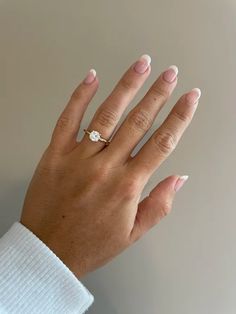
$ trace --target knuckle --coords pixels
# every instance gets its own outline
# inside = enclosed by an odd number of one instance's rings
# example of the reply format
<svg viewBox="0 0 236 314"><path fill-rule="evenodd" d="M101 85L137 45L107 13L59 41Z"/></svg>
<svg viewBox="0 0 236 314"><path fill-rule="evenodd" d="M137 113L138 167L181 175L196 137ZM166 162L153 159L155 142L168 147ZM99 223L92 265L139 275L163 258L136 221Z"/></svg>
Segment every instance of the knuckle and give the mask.
<svg viewBox="0 0 236 314"><path fill-rule="evenodd" d="M50 145L49 145L47 149L45 151L42 157L35 170L35 175L38 176L42 177L47 178L47 182L54 182L54 180L58 180L58 182L66 176L67 172L70 172L70 169L64 167L62 160L52 151Z"/></svg>
<svg viewBox="0 0 236 314"><path fill-rule="evenodd" d="M129 243L130 245L140 240L143 235L143 233L141 232L131 232L128 241L129 239Z"/></svg>
<svg viewBox="0 0 236 314"><path fill-rule="evenodd" d="M131 179L126 179L125 182L123 182L120 184L118 189L120 194L121 194L124 199L128 200L132 200L136 198L137 196L138 190L139 192L139 187L138 180L137 180L133 178Z"/></svg>
<svg viewBox="0 0 236 314"><path fill-rule="evenodd" d="M100 166L96 164L95 164L91 167L91 171L92 175L90 179L92 183L93 182L97 184L99 183L100 184L106 181L109 175L109 169L105 166Z"/></svg>
<svg viewBox="0 0 236 314"><path fill-rule="evenodd" d="M107 168L102 168L100 169L96 169L93 175L94 181L99 182L97 183L102 183L106 182L107 178L108 180L109 172L105 169Z"/></svg>
<svg viewBox="0 0 236 314"><path fill-rule="evenodd" d="M172 151L174 150L177 144L177 141L173 134L170 132L166 131L164 132L157 132L153 137L155 145L160 152L165 155L167 155Z"/></svg>
<svg viewBox="0 0 236 314"><path fill-rule="evenodd" d="M72 119L69 116L63 115L57 120L56 126L56 130L57 129L61 131L66 131L70 130L69 131L73 129L74 124Z"/></svg>
<svg viewBox="0 0 236 314"><path fill-rule="evenodd" d="M128 120L129 124L137 130L142 131L146 131L151 127L152 123L152 121L149 113L143 110L135 110L129 115Z"/></svg>
<svg viewBox="0 0 236 314"><path fill-rule="evenodd" d="M191 119L190 118L188 114L184 112L182 112L174 111L173 114L174 118L176 118L181 121L186 123L187 122Z"/></svg>
<svg viewBox="0 0 236 314"><path fill-rule="evenodd" d="M112 110L107 108L108 109L104 109L97 113L96 121L102 126L107 127L113 126L117 123L118 119L118 117L116 113Z"/></svg>
<svg viewBox="0 0 236 314"><path fill-rule="evenodd" d="M60 167L53 166L49 165L51 164L47 165L48 164L37 167L35 172L39 175L44 175L42 176L50 177L52 181L54 179L52 178L59 180L57 179L63 178L66 174L66 170L62 169L60 169Z"/></svg>
<svg viewBox="0 0 236 314"><path fill-rule="evenodd" d="M111 175L111 173L113 165L112 161L106 158L97 156L97 161L90 165L90 169L91 177L88 179L95 182L99 182L99 184L102 184L108 182L109 178Z"/></svg>
<svg viewBox="0 0 236 314"><path fill-rule="evenodd" d="M172 206L170 202L166 201L160 206L160 210L161 218L166 216L170 213L171 209Z"/></svg>
<svg viewBox="0 0 236 314"><path fill-rule="evenodd" d="M169 96L169 92L168 90L164 88L159 85L155 85L150 89L150 93L154 96L155 100L156 98L162 101L166 101Z"/></svg>
<svg viewBox="0 0 236 314"><path fill-rule="evenodd" d="M136 89L137 87L137 83L136 85L135 81L133 81L129 79L128 79L125 77L123 77L120 81L120 87L124 89L125 90L129 90Z"/></svg>
<svg viewBox="0 0 236 314"><path fill-rule="evenodd" d="M71 96L71 100L77 100L83 96L82 88L80 87L82 87L81 84L73 91L73 92Z"/></svg>

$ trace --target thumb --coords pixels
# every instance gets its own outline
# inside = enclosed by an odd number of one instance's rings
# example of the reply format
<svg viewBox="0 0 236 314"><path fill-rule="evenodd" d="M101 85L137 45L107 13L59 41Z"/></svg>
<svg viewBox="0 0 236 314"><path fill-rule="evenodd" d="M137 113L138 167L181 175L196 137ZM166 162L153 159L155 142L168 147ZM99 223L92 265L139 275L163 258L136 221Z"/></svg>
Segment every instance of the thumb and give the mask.
<svg viewBox="0 0 236 314"><path fill-rule="evenodd" d="M166 178L158 184L154 188L149 194L146 198L145 198L139 203L135 221L134 226L131 232L131 239L134 241L138 240L143 234L155 225L165 216L171 211L173 200L176 193L184 184L188 178L188 176L183 176L173 175Z"/></svg>

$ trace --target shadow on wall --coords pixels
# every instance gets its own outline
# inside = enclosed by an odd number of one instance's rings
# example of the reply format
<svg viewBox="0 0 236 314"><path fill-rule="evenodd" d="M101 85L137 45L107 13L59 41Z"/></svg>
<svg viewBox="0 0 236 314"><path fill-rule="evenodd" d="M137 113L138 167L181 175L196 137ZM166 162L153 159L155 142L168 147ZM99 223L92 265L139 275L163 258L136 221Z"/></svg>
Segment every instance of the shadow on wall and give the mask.
<svg viewBox="0 0 236 314"><path fill-rule="evenodd" d="M88 314L102 314L106 313L113 314L120 314L114 308L110 302L108 294L107 296L103 293L104 289L102 286L102 282L105 282L101 280L100 280L98 275L96 276L92 275L92 273L88 275L87 274L86 279L80 281L82 281L82 282L85 286L94 296L94 302L88 311Z"/></svg>

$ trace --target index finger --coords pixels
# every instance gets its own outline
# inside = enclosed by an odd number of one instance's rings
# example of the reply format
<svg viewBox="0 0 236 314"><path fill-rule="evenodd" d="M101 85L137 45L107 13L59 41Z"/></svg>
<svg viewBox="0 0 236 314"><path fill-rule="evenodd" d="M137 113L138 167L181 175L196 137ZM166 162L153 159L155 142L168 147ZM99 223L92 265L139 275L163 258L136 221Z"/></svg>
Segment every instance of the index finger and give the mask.
<svg viewBox="0 0 236 314"><path fill-rule="evenodd" d="M198 103L201 93L200 89L194 87L194 89L180 98L167 117L160 127L156 130L150 138L139 151L134 158L129 161L130 166L135 173L139 173L145 177L150 177L152 174L170 154L176 147L181 137L186 129L190 123L197 108Z"/></svg>

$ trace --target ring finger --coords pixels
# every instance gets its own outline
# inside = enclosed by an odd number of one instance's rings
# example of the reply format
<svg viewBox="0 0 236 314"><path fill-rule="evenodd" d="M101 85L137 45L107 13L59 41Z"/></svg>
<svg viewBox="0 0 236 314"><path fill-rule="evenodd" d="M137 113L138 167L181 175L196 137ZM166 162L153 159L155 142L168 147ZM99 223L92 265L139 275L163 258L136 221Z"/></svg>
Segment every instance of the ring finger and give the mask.
<svg viewBox="0 0 236 314"><path fill-rule="evenodd" d="M151 60L150 56L146 55L142 55L125 73L116 85L111 93L107 98L97 110L94 116L87 129L90 132L94 130L99 132L103 138L108 140L111 136L116 127L118 122L126 108L132 100L146 80L150 73L151 69L150 64ZM79 144L80 151L83 155L83 157L87 157L97 153L106 145L105 143L100 141L92 142L87 134L85 134Z"/></svg>

